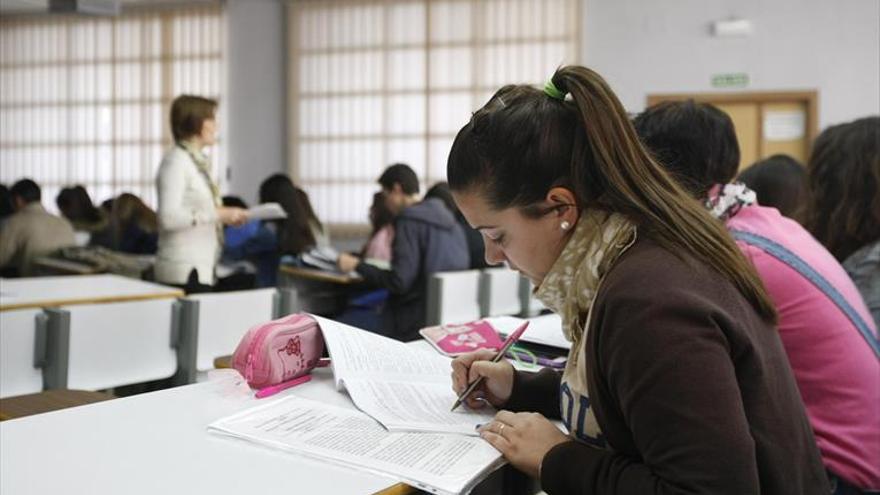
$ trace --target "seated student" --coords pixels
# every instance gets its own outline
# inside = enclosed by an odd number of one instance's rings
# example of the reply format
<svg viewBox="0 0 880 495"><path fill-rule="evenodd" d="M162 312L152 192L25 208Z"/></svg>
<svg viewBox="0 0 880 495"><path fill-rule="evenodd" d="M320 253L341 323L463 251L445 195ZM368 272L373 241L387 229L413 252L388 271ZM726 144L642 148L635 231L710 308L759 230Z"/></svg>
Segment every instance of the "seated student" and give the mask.
<svg viewBox="0 0 880 495"><path fill-rule="evenodd" d="M107 248L126 253L143 255L156 253L158 245L158 217L155 211L148 207L139 197L129 193L123 193L113 200L110 216L110 244L106 245L93 242L94 245L103 245Z"/></svg>
<svg viewBox="0 0 880 495"><path fill-rule="evenodd" d="M372 203L369 212L369 218L371 225L371 233L361 253L361 257L367 259L372 259L390 262L392 253L392 246L394 235L394 229L393 225L394 215L385 202L384 194L381 191L374 194Z"/></svg>
<svg viewBox="0 0 880 495"><path fill-rule="evenodd" d="M276 231L278 253L282 256L290 256L296 259L303 253L315 247L329 246L330 242L322 224L315 214L306 193L295 186L289 177L283 174L275 174L264 180L259 189L259 198L261 203L267 203L272 202L280 204L287 214L285 219L271 221L267 223Z"/></svg>
<svg viewBox="0 0 880 495"><path fill-rule="evenodd" d="M261 287L271 287L276 285L276 275L278 266L277 241L274 233L260 220L250 220L239 226L225 226L224 231L225 241L221 258L221 264L230 265L242 262L252 263L256 274L256 286ZM235 196L223 196L222 201L224 206L237 207L244 209L248 208L247 204L240 198Z"/></svg>
<svg viewBox="0 0 880 495"><path fill-rule="evenodd" d="M5 184L0 184L0 229L7 217L11 216L15 211L10 192L8 188Z"/></svg>
<svg viewBox="0 0 880 495"><path fill-rule="evenodd" d="M470 264L464 232L440 199L429 199L419 202L419 181L414 171L406 164L395 164L388 167L378 180L389 209L395 214L391 269L385 270L360 262L359 258L346 254L339 255L338 266L344 272L355 270L370 284L376 287L388 289L389 297L382 313L382 334L407 342L419 338L418 330L425 326L427 306L426 296L428 278L435 272L467 269Z"/></svg>
<svg viewBox="0 0 880 495"><path fill-rule="evenodd" d="M33 274L32 262L38 257L47 255L60 248L75 245L74 231L70 223L66 220L47 212L41 204L41 191L38 185L30 179L22 179L13 185L10 192L16 213L7 218L3 225L2 235L0 235L0 268L15 268L20 276L28 276Z"/></svg>
<svg viewBox="0 0 880 495"><path fill-rule="evenodd" d="M808 163L808 199L805 226L843 265L858 287L872 313L875 322L880 327L880 117L875 116L829 127L816 139Z"/></svg>
<svg viewBox="0 0 880 495"><path fill-rule="evenodd" d="M434 197L441 199L453 214L461 226L465 234L468 246L471 269L481 269L489 266L484 257L484 244L481 234L470 226L455 203L447 182L438 182L427 191L425 195L425 199Z"/></svg>
<svg viewBox="0 0 880 495"><path fill-rule="evenodd" d="M662 103L648 109L634 120L642 140L682 182L693 196L706 203L713 216L721 220L733 233L742 232L765 239L776 247L766 248L752 240L737 239L737 244L759 273L778 313L778 330L793 370L826 467L840 485L864 489L880 487L880 362L860 330L876 335L876 327L857 289L834 257L799 224L781 215L776 209L755 204L753 193L740 184L727 184L735 175L739 161L739 150L732 121L724 112L710 105L690 102ZM854 313L861 323L855 323L830 293L818 287L813 276L801 272L791 261L769 252L774 248L790 253L822 278Z"/></svg>
<svg viewBox="0 0 880 495"><path fill-rule="evenodd" d="M487 362L495 353L483 350L453 360L453 388L460 393L473 378L487 378L466 403L479 408L487 402L502 409L479 432L517 468L539 479L548 495L685 493L724 494L827 495L830 487L804 409L774 325L776 312L756 273L724 229L657 164L641 144L622 105L599 74L579 66L558 68L543 92L529 85L503 86L457 134L449 155L447 177L456 202L470 223L485 236L487 262L507 262L536 283L536 296L562 317L564 334L573 343L565 371L515 372L511 364ZM562 416L568 435L546 418Z"/></svg>
<svg viewBox="0 0 880 495"><path fill-rule="evenodd" d="M805 202L806 188L806 168L792 157L781 153L759 161L747 168L738 176L737 180L743 183L756 194L758 205L776 208L782 215L789 218L796 219Z"/></svg>
<svg viewBox="0 0 880 495"><path fill-rule="evenodd" d="M109 218L106 212L94 205L86 189L80 185L62 189L56 197L56 205L61 213L72 225L76 233L84 233L86 241L81 244L86 244L93 234L100 237L101 233L108 231L109 227Z"/></svg>

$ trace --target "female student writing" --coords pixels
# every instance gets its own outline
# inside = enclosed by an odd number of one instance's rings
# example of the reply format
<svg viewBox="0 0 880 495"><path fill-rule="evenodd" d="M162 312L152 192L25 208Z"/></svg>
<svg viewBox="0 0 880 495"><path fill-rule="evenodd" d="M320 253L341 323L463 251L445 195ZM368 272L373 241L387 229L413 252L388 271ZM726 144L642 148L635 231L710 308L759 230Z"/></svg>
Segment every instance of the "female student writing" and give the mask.
<svg viewBox="0 0 880 495"><path fill-rule="evenodd" d="M829 486L815 442L774 324L775 311L757 275L724 230L657 165L641 145L620 103L600 75L581 66L559 68L543 92L528 86L505 86L459 131L450 153L447 174L454 197L469 223L484 234L488 263L506 262L536 283L536 296L563 318L563 330L573 345L563 374L549 369L536 374L516 373L509 364L489 362L492 352L473 353L453 360L453 388L460 394L472 380L484 375L483 386L466 401L475 408L487 402L504 409L480 431L484 438L500 450L513 465L540 480L547 494L745 493L828 494ZM571 434L560 432L547 418L561 418Z"/></svg>

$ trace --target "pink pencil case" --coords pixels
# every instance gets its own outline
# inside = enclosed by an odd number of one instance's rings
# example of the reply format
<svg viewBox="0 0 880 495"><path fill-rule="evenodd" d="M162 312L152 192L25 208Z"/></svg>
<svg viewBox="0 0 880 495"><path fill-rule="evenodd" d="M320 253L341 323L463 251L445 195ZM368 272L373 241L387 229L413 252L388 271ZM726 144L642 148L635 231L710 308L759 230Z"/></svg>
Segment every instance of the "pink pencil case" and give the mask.
<svg viewBox="0 0 880 495"><path fill-rule="evenodd" d="M238 345L233 355L233 367L240 372L252 388L263 388L291 380L306 374L317 365L324 349L323 337L317 322L308 315L298 313L252 327L244 336Z"/></svg>

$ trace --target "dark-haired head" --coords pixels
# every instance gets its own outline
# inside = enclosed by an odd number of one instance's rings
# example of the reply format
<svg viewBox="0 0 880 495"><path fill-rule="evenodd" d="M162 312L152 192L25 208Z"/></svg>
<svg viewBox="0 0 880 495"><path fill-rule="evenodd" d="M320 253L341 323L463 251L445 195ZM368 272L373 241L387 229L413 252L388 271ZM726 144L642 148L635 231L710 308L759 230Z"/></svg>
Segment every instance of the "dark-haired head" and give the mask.
<svg viewBox="0 0 880 495"><path fill-rule="evenodd" d="M0 184L0 220L4 219L15 212L14 206L9 188L4 184Z"/></svg>
<svg viewBox="0 0 880 495"><path fill-rule="evenodd" d="M32 179L22 179L13 184L10 190L10 195L17 210L28 204L41 201L41 189Z"/></svg>
<svg viewBox="0 0 880 495"><path fill-rule="evenodd" d="M396 215L400 213L403 209L417 201L419 190L419 181L417 175L410 166L402 163L396 163L386 168L379 178L378 181L385 196L386 206Z"/></svg>
<svg viewBox="0 0 880 495"><path fill-rule="evenodd" d="M156 212L146 205L140 197L127 192L119 195L112 203L110 214L110 223L112 235L113 249L121 250L125 241L124 236L129 235L134 227L147 234L158 234L158 218Z"/></svg>
<svg viewBox="0 0 880 495"><path fill-rule="evenodd" d="M275 202L280 204L287 214L287 218L276 222L279 232L279 250L284 254L298 255L315 245L315 237L310 224L315 223L320 229L320 224L314 216L311 206L305 193L295 186L291 179L285 174L275 174L264 180L259 189L259 198L261 203Z"/></svg>
<svg viewBox="0 0 880 495"><path fill-rule="evenodd" d="M634 125L642 141L661 165L665 166L668 172L695 197L702 199L713 185L729 183L735 176L740 162L740 153L733 122L727 114L710 104L689 100L681 102L663 102L649 108L635 118Z"/></svg>
<svg viewBox="0 0 880 495"><path fill-rule="evenodd" d="M821 133L814 143L807 167L808 187L805 226L838 260L843 261L851 254L862 247L880 239L880 117L874 116L830 127Z"/></svg>
<svg viewBox="0 0 880 495"><path fill-rule="evenodd" d="M369 211L369 218L371 225L371 236L387 225L391 224L394 220L395 214L388 208L383 191L375 192Z"/></svg>
<svg viewBox="0 0 880 495"><path fill-rule="evenodd" d="M778 154L757 162L746 169L738 176L737 180L744 183L756 193L758 203L763 206L776 208L783 215L790 218L799 218L806 194L805 167L792 157L784 154Z"/></svg>
<svg viewBox="0 0 880 495"><path fill-rule="evenodd" d="M397 183L404 194L411 195L419 193L419 183L417 175L409 165L401 163L396 163L386 168L378 180L383 190L392 190Z"/></svg>
<svg viewBox="0 0 880 495"><path fill-rule="evenodd" d="M455 202L447 182L438 182L428 189L424 197L425 199L436 198L441 200L454 216L458 218L461 214Z"/></svg>
<svg viewBox="0 0 880 495"><path fill-rule="evenodd" d="M79 184L74 186L62 189L56 197L56 204L63 216L76 225L85 225L98 223L104 221L104 217L98 208L94 205L90 196L85 188Z"/></svg>
<svg viewBox="0 0 880 495"><path fill-rule="evenodd" d="M565 227L583 211L593 209L622 214L638 226L640 235L651 237L674 253L686 252L717 270L737 287L763 317L773 321L775 312L759 278L722 226L654 160L641 143L622 105L604 80L595 72L584 67L568 66L557 70L551 80L555 90L571 97L561 98L529 86L507 86L499 90L484 107L478 110L456 136L448 158L447 178L456 201L470 224L484 233L488 261L518 263L511 256L513 240L494 237L495 226L479 223L488 218L531 226L530 245L521 252L524 259L541 257L552 251L551 263L560 253L572 230ZM539 269L529 277L540 283Z"/></svg>

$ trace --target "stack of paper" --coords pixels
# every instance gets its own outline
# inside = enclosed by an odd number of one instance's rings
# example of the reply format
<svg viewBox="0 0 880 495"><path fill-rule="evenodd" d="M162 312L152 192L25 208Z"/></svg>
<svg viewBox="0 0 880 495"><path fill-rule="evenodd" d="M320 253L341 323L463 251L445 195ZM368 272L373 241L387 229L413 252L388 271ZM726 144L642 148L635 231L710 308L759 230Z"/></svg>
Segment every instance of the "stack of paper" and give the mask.
<svg viewBox="0 0 880 495"><path fill-rule="evenodd" d="M503 463L500 453L480 438L447 434L388 432L364 413L293 396L217 421L209 426L209 430L319 459L392 475L420 489L439 494L459 494L469 492L477 483Z"/></svg>
<svg viewBox="0 0 880 495"><path fill-rule="evenodd" d="M247 212L249 220L271 220L285 218L288 216L279 203L265 203L249 208Z"/></svg>
<svg viewBox="0 0 880 495"><path fill-rule="evenodd" d="M337 261L339 254L336 250L330 247L319 248L315 247L306 252L302 253L301 257L303 262L307 265L327 271L338 272Z"/></svg>

